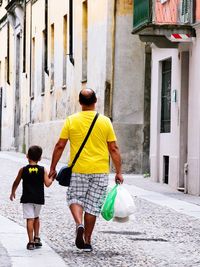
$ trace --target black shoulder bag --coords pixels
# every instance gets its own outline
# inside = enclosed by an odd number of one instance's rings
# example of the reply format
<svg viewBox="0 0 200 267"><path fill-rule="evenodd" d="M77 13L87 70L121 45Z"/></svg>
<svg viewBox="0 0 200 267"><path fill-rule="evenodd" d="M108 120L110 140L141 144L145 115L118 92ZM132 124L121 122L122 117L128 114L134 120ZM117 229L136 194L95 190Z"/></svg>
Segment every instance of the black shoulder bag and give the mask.
<svg viewBox="0 0 200 267"><path fill-rule="evenodd" d="M61 186L66 186L67 188L70 184L71 177L72 171L72 169L76 162L84 146L85 145L90 134L99 115L97 112L94 118L86 136L79 149L74 158L72 163L70 167L65 166L61 168L56 178L56 179Z"/></svg>

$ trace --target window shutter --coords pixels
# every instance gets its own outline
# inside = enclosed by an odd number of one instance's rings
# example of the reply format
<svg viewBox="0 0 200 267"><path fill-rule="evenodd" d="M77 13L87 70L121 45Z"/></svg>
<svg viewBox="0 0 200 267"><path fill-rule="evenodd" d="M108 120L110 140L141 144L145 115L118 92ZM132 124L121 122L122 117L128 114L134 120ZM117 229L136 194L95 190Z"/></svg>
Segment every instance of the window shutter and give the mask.
<svg viewBox="0 0 200 267"><path fill-rule="evenodd" d="M182 0L181 13L181 22L186 23L190 22L190 20L192 8L191 0Z"/></svg>

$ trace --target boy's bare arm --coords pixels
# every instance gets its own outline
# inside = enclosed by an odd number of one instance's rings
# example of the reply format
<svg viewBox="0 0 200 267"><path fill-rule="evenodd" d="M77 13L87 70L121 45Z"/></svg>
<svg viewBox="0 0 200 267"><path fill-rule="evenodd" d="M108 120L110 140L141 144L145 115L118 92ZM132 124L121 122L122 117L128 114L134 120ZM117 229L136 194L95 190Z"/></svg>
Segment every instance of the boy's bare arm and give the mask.
<svg viewBox="0 0 200 267"><path fill-rule="evenodd" d="M12 186L12 188L10 196L10 200L13 201L15 198L15 193L18 186L21 180L21 178L23 169L22 167L19 171L17 176Z"/></svg>
<svg viewBox="0 0 200 267"><path fill-rule="evenodd" d="M49 177L47 172L45 168L44 177L44 183L46 187L48 187L52 184L53 180L54 180L52 176L50 177Z"/></svg>

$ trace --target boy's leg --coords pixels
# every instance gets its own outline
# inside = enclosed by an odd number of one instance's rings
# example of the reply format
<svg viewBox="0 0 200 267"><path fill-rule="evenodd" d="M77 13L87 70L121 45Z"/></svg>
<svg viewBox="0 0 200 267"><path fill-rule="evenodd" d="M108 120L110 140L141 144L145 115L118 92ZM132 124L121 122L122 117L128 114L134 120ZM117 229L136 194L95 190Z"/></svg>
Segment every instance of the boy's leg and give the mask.
<svg viewBox="0 0 200 267"><path fill-rule="evenodd" d="M34 231L34 237L39 237L40 222L39 217L38 217L34 219L34 225L33 223Z"/></svg>
<svg viewBox="0 0 200 267"><path fill-rule="evenodd" d="M34 210L34 237L39 237L40 229L40 221L39 217L42 206L42 205L37 204L33 204Z"/></svg>
<svg viewBox="0 0 200 267"><path fill-rule="evenodd" d="M34 219L32 219L28 218L27 221L27 230L29 241L30 242L34 242L33 231L34 233Z"/></svg>
<svg viewBox="0 0 200 267"><path fill-rule="evenodd" d="M34 204L34 217L35 215L34 222L34 237L35 247L38 248L42 246L42 245L39 235L40 237L40 219L39 217L42 205L36 204Z"/></svg>

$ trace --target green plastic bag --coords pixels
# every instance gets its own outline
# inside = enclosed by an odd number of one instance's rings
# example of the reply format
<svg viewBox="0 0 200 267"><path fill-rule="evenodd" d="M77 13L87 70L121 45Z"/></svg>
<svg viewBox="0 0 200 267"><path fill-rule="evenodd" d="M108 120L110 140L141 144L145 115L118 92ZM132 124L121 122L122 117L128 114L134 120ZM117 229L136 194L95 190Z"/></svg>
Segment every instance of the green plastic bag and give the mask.
<svg viewBox="0 0 200 267"><path fill-rule="evenodd" d="M114 204L117 193L117 188L118 184L117 184L110 190L112 191L109 191L107 195L101 211L101 214L104 219L108 221L112 219L114 216Z"/></svg>

